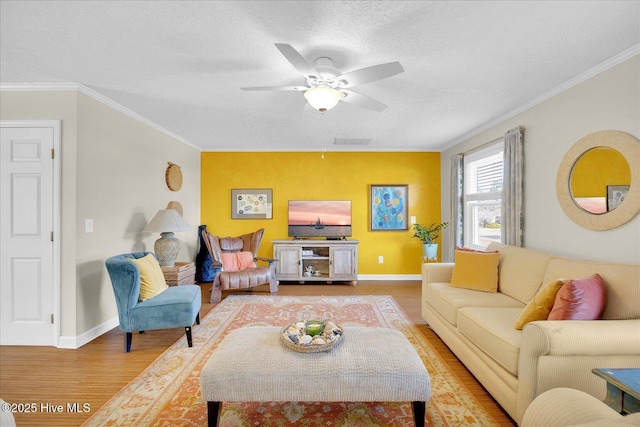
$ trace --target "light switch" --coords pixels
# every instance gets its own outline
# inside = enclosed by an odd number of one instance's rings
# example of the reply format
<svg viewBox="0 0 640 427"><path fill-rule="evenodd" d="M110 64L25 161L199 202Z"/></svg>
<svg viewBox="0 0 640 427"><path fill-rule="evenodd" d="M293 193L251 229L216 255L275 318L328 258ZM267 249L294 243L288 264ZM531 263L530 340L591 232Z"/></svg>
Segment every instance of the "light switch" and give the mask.
<svg viewBox="0 0 640 427"><path fill-rule="evenodd" d="M93 231L93 219L85 219L85 233L92 233Z"/></svg>
<svg viewBox="0 0 640 427"><path fill-rule="evenodd" d="M415 216L411 216L410 219L411 224L416 224L416 218Z"/></svg>

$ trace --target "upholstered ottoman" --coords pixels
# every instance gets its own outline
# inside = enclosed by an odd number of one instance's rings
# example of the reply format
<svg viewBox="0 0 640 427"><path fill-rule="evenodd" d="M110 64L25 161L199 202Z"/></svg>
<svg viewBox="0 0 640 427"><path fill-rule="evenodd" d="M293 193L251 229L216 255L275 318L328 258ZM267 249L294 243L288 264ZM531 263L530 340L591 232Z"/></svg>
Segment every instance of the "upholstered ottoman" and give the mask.
<svg viewBox="0 0 640 427"><path fill-rule="evenodd" d="M225 337L211 356L201 373L202 399L208 402L208 426L217 426L219 420L221 403L226 401L255 402L297 401L304 402L412 402L416 427L425 425L425 406L431 395L430 379L422 361L412 345L401 332L386 328L344 327L343 341L329 352L319 353L300 353L287 348L280 340L280 327L247 327L232 331Z"/></svg>

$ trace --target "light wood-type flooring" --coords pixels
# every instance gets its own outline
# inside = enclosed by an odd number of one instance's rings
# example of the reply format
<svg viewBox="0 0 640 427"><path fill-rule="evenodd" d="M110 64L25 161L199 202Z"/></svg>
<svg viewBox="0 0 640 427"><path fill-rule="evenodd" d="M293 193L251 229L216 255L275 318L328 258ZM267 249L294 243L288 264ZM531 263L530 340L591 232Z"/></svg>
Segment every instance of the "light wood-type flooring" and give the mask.
<svg viewBox="0 0 640 427"><path fill-rule="evenodd" d="M14 414L18 426L24 427L39 426L77 426L87 419L121 389L136 377L176 340L185 338L183 328L167 330L149 331L143 335L133 334L132 352L127 354L123 352L124 333L117 327L80 348L75 350L46 347L0 346L0 398L12 403L35 404L37 412ZM425 323L421 316L421 281L360 281L356 287L346 284L280 284L278 295L391 295L434 346L455 375L497 421L499 426L515 426L513 420L509 417ZM201 317L214 307L208 303L210 284L202 284L203 302ZM67 404L78 403L77 407L89 411L72 413L66 411ZM63 405L64 412L43 412L47 403L52 410L57 405ZM268 287L262 286L253 289L253 294L268 294ZM199 333L197 324L193 329L194 334ZM223 297L229 294L224 292Z"/></svg>

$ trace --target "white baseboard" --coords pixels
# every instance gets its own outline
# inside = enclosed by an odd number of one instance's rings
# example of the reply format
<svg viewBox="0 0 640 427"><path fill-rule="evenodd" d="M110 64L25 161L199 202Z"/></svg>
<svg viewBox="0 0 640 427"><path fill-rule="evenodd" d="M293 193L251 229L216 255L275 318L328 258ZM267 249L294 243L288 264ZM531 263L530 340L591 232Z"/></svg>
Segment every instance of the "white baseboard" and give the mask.
<svg viewBox="0 0 640 427"><path fill-rule="evenodd" d="M118 317L115 317L85 332L78 336L60 336L58 342L58 348L75 349L79 348L105 333L109 331L115 327L119 326L119 321Z"/></svg>
<svg viewBox="0 0 640 427"><path fill-rule="evenodd" d="M421 280L422 276L419 274L394 274L390 275L384 274L377 275L365 274L358 274L358 280L362 280L364 281L368 280L391 281L416 280Z"/></svg>

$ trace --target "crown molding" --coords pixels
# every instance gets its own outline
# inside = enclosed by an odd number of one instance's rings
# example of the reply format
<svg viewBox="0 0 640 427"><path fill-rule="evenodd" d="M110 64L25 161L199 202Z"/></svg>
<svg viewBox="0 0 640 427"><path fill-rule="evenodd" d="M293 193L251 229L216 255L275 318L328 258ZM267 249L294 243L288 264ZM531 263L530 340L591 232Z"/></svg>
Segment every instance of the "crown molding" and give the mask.
<svg viewBox="0 0 640 427"><path fill-rule="evenodd" d="M505 121L515 116L580 84L591 78L624 62L636 56L640 55L640 44L636 44L630 48L588 70L580 74L560 85L505 114L496 118L449 142L440 151L442 152L468 139Z"/></svg>
<svg viewBox="0 0 640 427"><path fill-rule="evenodd" d="M59 83L36 83L14 84L0 84L0 91L77 91L119 112L164 134L200 152L203 150L189 141L141 115L98 92L81 84L69 82L61 82Z"/></svg>

